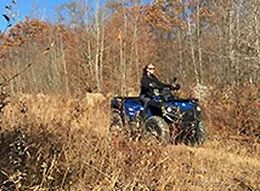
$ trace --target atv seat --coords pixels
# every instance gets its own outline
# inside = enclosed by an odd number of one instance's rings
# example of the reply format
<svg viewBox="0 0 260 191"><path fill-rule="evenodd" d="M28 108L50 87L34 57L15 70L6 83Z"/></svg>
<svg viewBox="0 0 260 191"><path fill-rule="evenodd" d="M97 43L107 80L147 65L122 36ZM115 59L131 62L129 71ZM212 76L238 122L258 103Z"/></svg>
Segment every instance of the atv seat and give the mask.
<svg viewBox="0 0 260 191"><path fill-rule="evenodd" d="M140 97L124 97L123 99L127 100L136 101L140 101Z"/></svg>

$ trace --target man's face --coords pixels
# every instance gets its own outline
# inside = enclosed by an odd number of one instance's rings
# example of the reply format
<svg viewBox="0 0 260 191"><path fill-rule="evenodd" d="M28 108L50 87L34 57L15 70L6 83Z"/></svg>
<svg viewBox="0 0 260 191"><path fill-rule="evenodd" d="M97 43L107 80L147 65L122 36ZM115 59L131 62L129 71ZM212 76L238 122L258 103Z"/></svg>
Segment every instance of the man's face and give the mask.
<svg viewBox="0 0 260 191"><path fill-rule="evenodd" d="M156 68L152 65L148 65L147 68L147 72L153 74L155 69Z"/></svg>

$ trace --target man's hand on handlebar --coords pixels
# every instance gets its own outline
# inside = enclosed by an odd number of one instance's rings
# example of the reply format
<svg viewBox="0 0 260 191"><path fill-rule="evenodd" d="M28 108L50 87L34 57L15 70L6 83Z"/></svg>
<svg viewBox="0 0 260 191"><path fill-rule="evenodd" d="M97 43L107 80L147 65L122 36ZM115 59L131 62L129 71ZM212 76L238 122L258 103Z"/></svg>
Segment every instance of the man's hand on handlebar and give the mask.
<svg viewBox="0 0 260 191"><path fill-rule="evenodd" d="M179 90L180 88L180 84L178 83L172 83L174 84L170 84L172 85L171 88L173 90Z"/></svg>

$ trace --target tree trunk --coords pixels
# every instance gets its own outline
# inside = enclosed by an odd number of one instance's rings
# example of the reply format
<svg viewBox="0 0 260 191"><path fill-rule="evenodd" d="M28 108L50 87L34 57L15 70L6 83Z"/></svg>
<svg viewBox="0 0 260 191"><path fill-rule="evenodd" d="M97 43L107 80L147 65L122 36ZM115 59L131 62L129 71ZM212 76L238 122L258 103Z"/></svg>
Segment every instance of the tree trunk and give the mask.
<svg viewBox="0 0 260 191"><path fill-rule="evenodd" d="M260 21L259 17L260 17L259 11L259 7L260 5L258 0L255 0L254 3L254 17L255 33L256 39L255 44L256 42L257 55L256 64L254 66L254 74L250 73L249 80L252 83L254 83L254 80L256 80L257 81L259 77L260 55L260 41L259 43L260 34L259 29L260 25ZM252 75L256 76L255 77L255 79L254 78Z"/></svg>
<svg viewBox="0 0 260 191"><path fill-rule="evenodd" d="M191 29L191 25L190 20L188 24L189 30L188 28L189 34L191 36L189 36L191 51L191 55L193 68L196 82L198 83L200 82L199 79L199 75L198 70L196 64L195 49L195 47L191 32L192 31Z"/></svg>
<svg viewBox="0 0 260 191"><path fill-rule="evenodd" d="M200 0L197 0L197 4L196 19L196 24L197 36L198 58L199 66L199 70L198 75L199 73L199 77L198 81L201 83L203 83L203 68L202 57L201 42L200 35L201 31L200 26Z"/></svg>
<svg viewBox="0 0 260 191"><path fill-rule="evenodd" d="M124 21L124 31L122 37L120 39L120 66L121 80L120 93L121 95L125 95L126 87L126 57L125 59L126 55L125 50L126 43L125 39L127 34L127 18L125 14L126 13L123 13ZM124 5L124 0L123 3Z"/></svg>
<svg viewBox="0 0 260 191"><path fill-rule="evenodd" d="M234 24L233 20L234 16L234 9L233 0L231 2L231 6L229 12L229 55L230 63L229 70L228 74L231 75L231 79L229 79L233 82L231 83L234 83L234 74L233 70L236 63L235 62L235 54L234 45L235 41L234 32Z"/></svg>
<svg viewBox="0 0 260 191"><path fill-rule="evenodd" d="M66 94L69 94L69 81L68 76L67 65L65 57L64 47L63 46L63 42L61 42L61 51L62 63L64 75L65 91Z"/></svg>
<svg viewBox="0 0 260 191"><path fill-rule="evenodd" d="M182 45L181 32L179 29L177 34L178 36L178 40L179 56L179 70L178 68L180 76L183 76L181 77L185 78L185 70L183 70L183 54Z"/></svg>
<svg viewBox="0 0 260 191"><path fill-rule="evenodd" d="M125 89L125 69L124 56L123 43L124 43L122 38L120 38L120 76L121 74L120 81L120 95L124 95L125 91L124 93Z"/></svg>
<svg viewBox="0 0 260 191"><path fill-rule="evenodd" d="M100 87L99 70L99 65L100 49L100 34L101 34L99 18L99 0L97 0L97 7L95 19L96 33L96 48L95 65L95 75L97 91L99 92L100 91Z"/></svg>
<svg viewBox="0 0 260 191"><path fill-rule="evenodd" d="M89 68L91 77L94 77L94 72L93 69L94 71L93 67L94 63L92 58L91 55L91 45L89 40L88 43L88 53L87 53Z"/></svg>
<svg viewBox="0 0 260 191"><path fill-rule="evenodd" d="M240 17L242 5L242 0L238 0L237 10L236 15L236 29L237 27L236 34L237 32L236 36L235 34L236 38L240 39L241 32L240 21ZM240 61L239 57L237 57L235 63L235 77L236 75L235 81L237 86L238 86L240 82L239 78L240 72Z"/></svg>
<svg viewBox="0 0 260 191"><path fill-rule="evenodd" d="M136 15L134 27L133 42L134 43L135 61L136 77L136 81L139 82L140 75L139 66L139 55L138 40L138 36L137 31L138 33L138 28L137 24L139 17L139 15ZM139 14L138 12L137 14Z"/></svg>
<svg viewBox="0 0 260 191"><path fill-rule="evenodd" d="M104 26L102 26L101 35L101 43L100 52L100 56L99 71L99 76L100 86L100 90L104 89L103 88L103 65L104 49L105 30Z"/></svg>

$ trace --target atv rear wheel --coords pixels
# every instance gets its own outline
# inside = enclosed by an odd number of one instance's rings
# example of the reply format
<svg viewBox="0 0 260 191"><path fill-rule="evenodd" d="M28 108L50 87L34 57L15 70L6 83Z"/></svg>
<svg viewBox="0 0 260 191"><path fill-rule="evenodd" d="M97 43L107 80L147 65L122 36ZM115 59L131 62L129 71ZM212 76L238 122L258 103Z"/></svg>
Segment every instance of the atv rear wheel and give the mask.
<svg viewBox="0 0 260 191"><path fill-rule="evenodd" d="M111 114L110 127L110 131L121 129L122 129L123 125L123 121L121 116L119 112L114 111L113 110Z"/></svg>
<svg viewBox="0 0 260 191"><path fill-rule="evenodd" d="M145 130L148 134L154 135L155 137L161 141L168 143L169 143L170 139L170 132L168 124L166 123L164 119L158 116L153 116L149 118L145 121L145 122L144 126Z"/></svg>

